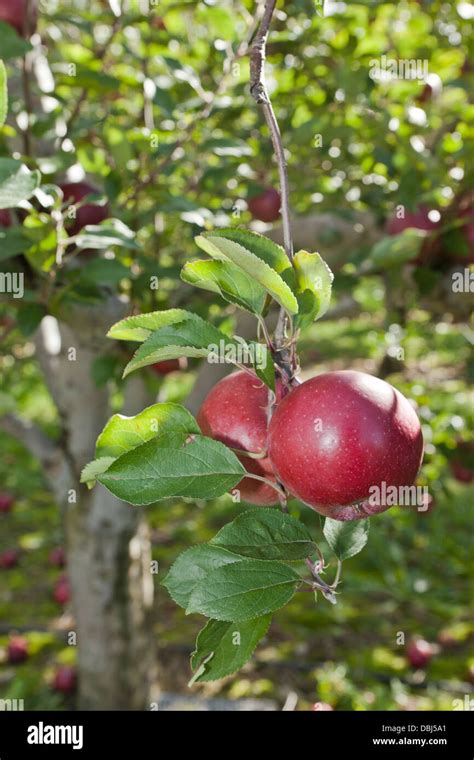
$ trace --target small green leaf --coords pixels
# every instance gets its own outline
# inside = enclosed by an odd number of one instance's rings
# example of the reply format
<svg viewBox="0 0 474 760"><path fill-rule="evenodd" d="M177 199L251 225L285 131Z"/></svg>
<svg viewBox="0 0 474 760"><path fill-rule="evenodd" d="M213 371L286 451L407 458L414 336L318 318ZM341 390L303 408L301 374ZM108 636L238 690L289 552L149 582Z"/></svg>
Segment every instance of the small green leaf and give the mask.
<svg viewBox="0 0 474 760"><path fill-rule="evenodd" d="M198 583L205 579L210 572L219 567L237 562L243 561L242 558L219 547L203 544L189 549L184 552L176 559L162 583L167 589L170 595L178 605L186 609L191 595Z"/></svg>
<svg viewBox="0 0 474 760"><path fill-rule="evenodd" d="M45 307L37 303L28 303L21 306L18 311L17 318L17 324L22 334L27 337L33 334L39 325L46 313Z"/></svg>
<svg viewBox="0 0 474 760"><path fill-rule="evenodd" d="M261 314L265 303L266 295L265 289L256 282L254 278L241 269L230 262L200 260L185 264L181 273L181 278L186 282L197 287L220 294L226 301L233 303L254 314Z"/></svg>
<svg viewBox="0 0 474 760"><path fill-rule="evenodd" d="M288 514L284 514L278 510L260 508L245 512L223 527L211 541L211 545L218 545L237 554L251 558L266 560L297 560L307 558L314 550L315 546L311 536L305 525Z"/></svg>
<svg viewBox="0 0 474 760"><path fill-rule="evenodd" d="M107 335L111 339L142 342L146 340L153 332L165 326L181 322L187 318L193 316L192 313L182 309L168 309L170 310L158 311L127 317L123 319L111 327Z"/></svg>
<svg viewBox="0 0 474 760"><path fill-rule="evenodd" d="M218 568L209 573L196 587L191 595L186 613L199 613L218 620L238 622L248 620L273 612L286 604L292 597L300 580L299 575L290 567L280 562L256 560L251 559Z"/></svg>
<svg viewBox="0 0 474 760"><path fill-rule="evenodd" d="M117 413L110 419L97 439L96 448L96 458L107 456L116 458L144 443L155 438L165 438L173 433L183 434L185 439L189 434L200 434L200 429L190 412L180 405L173 403L158 403L147 408L135 416L129 417Z"/></svg>
<svg viewBox="0 0 474 760"><path fill-rule="evenodd" d="M2 127L6 121L8 110L8 98L7 81L7 77L6 70L4 65L3 60L0 59L0 127Z"/></svg>
<svg viewBox="0 0 474 760"><path fill-rule="evenodd" d="M17 206L21 201L29 199L39 185L41 177L39 171L31 171L18 160L7 158L0 158L0 209L13 208Z"/></svg>
<svg viewBox="0 0 474 760"><path fill-rule="evenodd" d="M26 235L23 228L16 226L11 226L13 227L0 228L0 261L10 258L29 249L33 245L33 241Z"/></svg>
<svg viewBox="0 0 474 760"><path fill-rule="evenodd" d="M327 265L318 253L311 253L301 250L295 254L293 264L295 269L299 307L299 312L296 320L297 326L305 326L318 319L326 313L330 303L333 274Z"/></svg>
<svg viewBox="0 0 474 760"><path fill-rule="evenodd" d="M226 228L214 230L203 237L211 236L233 241L249 251L267 264L280 275L285 269L291 269L291 265L283 247L271 240L267 237L258 233L241 228Z"/></svg>
<svg viewBox="0 0 474 760"><path fill-rule="evenodd" d="M105 472L116 459L113 457L102 457L87 464L82 470L81 474L80 483L86 483L90 489L95 485L97 476Z"/></svg>
<svg viewBox="0 0 474 760"><path fill-rule="evenodd" d="M131 230L121 221L117 219L108 219L98 225L87 225L76 235L68 238L67 243L73 243L80 249L106 249L112 246L118 246L132 250L139 250L140 248L135 241L135 233Z"/></svg>
<svg viewBox="0 0 474 760"><path fill-rule="evenodd" d="M324 535L330 547L338 559L342 561L347 559L355 555L361 551L367 543L369 530L369 520L351 521L341 522L330 518L326 518L324 524Z"/></svg>
<svg viewBox="0 0 474 760"><path fill-rule="evenodd" d="M267 633L271 620L271 615L266 615L255 619L239 623L210 620L198 635L196 642L196 648L191 657L191 666L196 672L190 683L211 681L218 680L234 673L238 670L249 660L258 644Z"/></svg>
<svg viewBox="0 0 474 760"><path fill-rule="evenodd" d="M0 29L1 51L2 57L4 61L25 55L28 51L32 50L31 44L20 36L13 27L12 25L3 21L0 21Z"/></svg>
<svg viewBox="0 0 474 760"><path fill-rule="evenodd" d="M223 261L229 260L242 269L264 287L267 292L284 308L291 314L296 314L298 310L298 303L294 294L277 271L268 264L265 260L246 248L230 239L213 232L198 236L195 240L198 246L214 259Z"/></svg>
<svg viewBox="0 0 474 760"><path fill-rule="evenodd" d="M111 466L98 480L116 496L134 505L146 505L165 498L176 496L209 499L222 495L236 485L245 474L245 470L233 452L223 444L202 436L196 436L192 441L185 443L180 435L174 435L164 440L155 438L122 455Z"/></svg>
<svg viewBox="0 0 474 760"><path fill-rule="evenodd" d="M274 392L275 390L275 370L271 352L265 344L251 342L254 349L255 360L253 363L254 370L258 377Z"/></svg>
<svg viewBox="0 0 474 760"><path fill-rule="evenodd" d="M384 237L374 245L370 252L370 258L376 266L389 267L399 265L407 262L417 257L421 249L423 243L427 236L427 231L412 228L408 228L398 235Z"/></svg>

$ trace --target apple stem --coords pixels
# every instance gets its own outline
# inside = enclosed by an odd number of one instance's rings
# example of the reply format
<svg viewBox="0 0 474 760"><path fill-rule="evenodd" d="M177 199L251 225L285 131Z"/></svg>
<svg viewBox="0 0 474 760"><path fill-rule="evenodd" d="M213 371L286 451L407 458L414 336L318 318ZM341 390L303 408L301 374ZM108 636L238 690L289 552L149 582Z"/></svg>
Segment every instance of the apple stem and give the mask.
<svg viewBox="0 0 474 760"><path fill-rule="evenodd" d="M247 477L258 480L265 483L274 489L277 493L281 504L286 504L286 495L282 488L278 485L272 481L262 476L257 475L246 471L245 477Z"/></svg>
<svg viewBox="0 0 474 760"><path fill-rule="evenodd" d="M268 455L266 451L256 452L251 452L232 447L228 447L237 455L240 456L244 456L249 458L258 460L259 459L265 459Z"/></svg>

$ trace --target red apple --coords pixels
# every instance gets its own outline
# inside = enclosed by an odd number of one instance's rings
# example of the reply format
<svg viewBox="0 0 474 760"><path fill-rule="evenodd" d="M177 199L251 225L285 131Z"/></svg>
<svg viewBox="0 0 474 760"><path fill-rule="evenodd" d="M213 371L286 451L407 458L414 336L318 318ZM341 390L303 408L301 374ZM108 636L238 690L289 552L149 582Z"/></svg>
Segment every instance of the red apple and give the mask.
<svg viewBox="0 0 474 760"><path fill-rule="evenodd" d="M312 711L333 711L334 709L329 703L323 702L315 702L312 707Z"/></svg>
<svg viewBox="0 0 474 760"><path fill-rule="evenodd" d="M30 35L36 30L37 14L37 4L36 0L0 0L0 20L13 26L20 35L25 36L29 33ZM28 24L27 22L27 10L29 14Z"/></svg>
<svg viewBox="0 0 474 760"><path fill-rule="evenodd" d="M474 441L466 442L458 443L457 450L458 454L453 457L450 462L451 471L456 480L463 483L471 483L474 479Z"/></svg>
<svg viewBox="0 0 474 760"><path fill-rule="evenodd" d="M76 212L76 218L71 220L66 219L66 226L70 235L76 235L85 225L96 225L108 218L110 211L107 204L103 206L85 203ZM76 204L80 202L89 195L97 195L101 192L86 182L78 182L76 183L63 183L59 185L63 193L65 203L71 205Z"/></svg>
<svg viewBox="0 0 474 760"><path fill-rule="evenodd" d="M404 216L400 218L395 213L387 223L387 232L391 235L396 235L402 233L405 229L412 228L429 231L435 230L439 223L431 220L428 215L431 209L425 205L421 205L414 211L405 210Z"/></svg>
<svg viewBox="0 0 474 760"><path fill-rule="evenodd" d="M17 549L8 549L3 552L0 556L0 568L5 569L10 569L14 567L18 564L20 553Z"/></svg>
<svg viewBox="0 0 474 760"><path fill-rule="evenodd" d="M150 369L158 375L160 376L164 376L173 372L180 371L185 371L187 368L187 357L181 357L176 359L166 360L150 365Z"/></svg>
<svg viewBox="0 0 474 760"><path fill-rule="evenodd" d="M55 601L59 604L64 605L68 603L70 599L70 589L69 582L66 576L62 576L64 577L59 578L55 585L54 589L53 594Z"/></svg>
<svg viewBox="0 0 474 760"><path fill-rule="evenodd" d="M425 668L433 656L434 650L433 645L421 638L411 639L406 648L406 656L411 666L418 669Z"/></svg>
<svg viewBox="0 0 474 760"><path fill-rule="evenodd" d="M9 210L7 209L0 209L0 227L10 227L12 223L11 215Z"/></svg>
<svg viewBox="0 0 474 760"><path fill-rule="evenodd" d="M52 549L49 555L49 564L53 566L61 568L65 566L66 562L65 552L63 548L59 546Z"/></svg>
<svg viewBox="0 0 474 760"><path fill-rule="evenodd" d="M77 673L75 668L70 666L59 666L56 671L53 678L52 685L53 690L63 694L72 694L76 690L77 682Z"/></svg>
<svg viewBox="0 0 474 760"><path fill-rule="evenodd" d="M280 215L281 198L279 192L273 188L269 188L260 194L252 197L248 201L248 208L254 219L269 223L278 220Z"/></svg>
<svg viewBox="0 0 474 760"><path fill-rule="evenodd" d="M197 420L203 434L234 448L254 453L266 452L267 424L267 412L270 400L268 389L262 381L245 371L239 371L228 376L217 383L207 396L198 413ZM270 485L245 477L236 487L239 491L242 499L256 505L269 505L278 503L278 497L276 492ZM275 482L275 477L268 457L257 459L239 455L240 460L247 471Z"/></svg>
<svg viewBox="0 0 474 760"><path fill-rule="evenodd" d="M152 17L151 24L152 27L161 31L166 31L167 29L164 19L160 16L154 16Z"/></svg>
<svg viewBox="0 0 474 760"><path fill-rule="evenodd" d="M277 477L290 492L317 511L338 519L341 506L354 506L375 496L374 487L409 486L415 481L423 456L423 441L420 423L413 408L401 393L384 381L361 372L349 371L336 371L319 375L301 384L282 400L276 409L270 423L268 435L268 453ZM386 508L374 499L373 514Z"/></svg>
<svg viewBox="0 0 474 760"><path fill-rule="evenodd" d="M10 664L18 664L25 661L28 656L28 642L23 636L12 636L9 641L7 648L7 659Z"/></svg>
<svg viewBox="0 0 474 760"><path fill-rule="evenodd" d="M14 498L12 494L5 492L0 492L0 513L5 513L10 512L13 506L14 502Z"/></svg>

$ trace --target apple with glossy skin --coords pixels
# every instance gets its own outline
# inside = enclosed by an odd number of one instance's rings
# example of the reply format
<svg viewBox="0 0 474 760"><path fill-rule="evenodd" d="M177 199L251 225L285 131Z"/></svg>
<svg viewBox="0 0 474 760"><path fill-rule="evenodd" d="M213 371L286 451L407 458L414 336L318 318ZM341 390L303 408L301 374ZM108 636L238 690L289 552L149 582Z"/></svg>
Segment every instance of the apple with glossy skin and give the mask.
<svg viewBox="0 0 474 760"><path fill-rule="evenodd" d="M335 371L319 375L299 385L280 402L273 414L268 430L268 454L276 475L287 490L320 513L339 519L353 519L359 516L357 506L375 496L374 487L407 486L414 484L422 459L423 445L421 427L414 409L401 393L384 381L361 372L351 371ZM374 514L388 508L373 498L374 504L363 504L364 510ZM346 516L341 516L341 507L350 507Z"/></svg>
<svg viewBox="0 0 474 760"><path fill-rule="evenodd" d="M232 448L255 453L265 452L267 435L267 414L270 401L268 388L256 377L243 370L225 377L216 384L204 401L197 415L197 421L203 434L221 442ZM270 485L245 477L235 488L239 490L242 499L258 506L278 504L278 494ZM275 482L275 478L269 458L254 459L246 456L237 455L247 471Z"/></svg>
<svg viewBox="0 0 474 760"><path fill-rule="evenodd" d="M65 605L69 602L70 598L70 589L69 582L66 576L62 576L64 577L59 578L55 585L53 592L53 596L56 602L61 605Z"/></svg>
<svg viewBox="0 0 474 760"><path fill-rule="evenodd" d="M85 225L96 225L108 218L110 214L108 204L103 205L89 204L86 203L76 210L76 218L69 220L66 218L65 224L70 235L76 235ZM63 183L58 186L63 190L64 203L71 205L77 204L89 195L97 195L101 193L88 183L86 181L73 183Z"/></svg>
<svg viewBox="0 0 474 760"><path fill-rule="evenodd" d="M252 197L248 199L248 208L254 219L269 223L273 222L279 219L280 215L281 199L280 193L272 188L264 190L261 194Z"/></svg>
<svg viewBox="0 0 474 760"><path fill-rule="evenodd" d="M185 371L187 368L187 357L179 357L181 358L166 360L150 365L150 369L156 374L160 376L165 376L173 372L180 371Z"/></svg>
<svg viewBox="0 0 474 760"><path fill-rule="evenodd" d="M7 0L0 0L0 20L13 26L20 35L25 36L28 30L30 35L35 31L37 19L37 5L36 0ZM28 9L30 14L29 26L27 31L27 14Z"/></svg>
<svg viewBox="0 0 474 760"><path fill-rule="evenodd" d="M49 564L55 567L59 567L60 568L64 567L66 563L66 559L64 549L59 546L52 549L49 555Z"/></svg>
<svg viewBox="0 0 474 760"><path fill-rule="evenodd" d="M18 664L24 662L28 657L28 642L23 636L12 636L8 642L7 651L7 659L10 664Z"/></svg>
<svg viewBox="0 0 474 760"><path fill-rule="evenodd" d="M421 638L417 638L411 640L408 644L406 650L406 655L409 662L412 667L419 669L425 668L432 658L435 652L432 644Z"/></svg>
<svg viewBox="0 0 474 760"><path fill-rule="evenodd" d="M13 495L7 492L0 492L0 513L7 513L11 511L14 503L14 499Z"/></svg>
<svg viewBox="0 0 474 760"><path fill-rule="evenodd" d="M3 552L0 556L0 568L5 569L10 569L17 566L20 555L20 552L16 549L8 549Z"/></svg>
<svg viewBox="0 0 474 760"><path fill-rule="evenodd" d="M66 695L74 693L77 686L77 672L75 667L63 665L65 666L59 666L56 671L53 678L52 685L53 690Z"/></svg>

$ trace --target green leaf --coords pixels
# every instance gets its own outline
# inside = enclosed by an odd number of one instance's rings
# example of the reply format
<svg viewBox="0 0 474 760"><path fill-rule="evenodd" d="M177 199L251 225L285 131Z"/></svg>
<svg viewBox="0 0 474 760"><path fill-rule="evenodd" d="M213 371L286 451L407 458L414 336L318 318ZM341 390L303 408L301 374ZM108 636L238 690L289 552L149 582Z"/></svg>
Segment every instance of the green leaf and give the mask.
<svg viewBox="0 0 474 760"><path fill-rule="evenodd" d="M307 558L314 550L315 546L307 527L298 520L277 510L260 508L243 513L221 529L211 541L211 545L218 545L237 554L251 558L266 560L297 560Z"/></svg>
<svg viewBox="0 0 474 760"><path fill-rule="evenodd" d="M67 243L74 243L79 249L106 249L112 246L118 246L132 250L139 250L140 248L135 241L135 233L127 227L124 223L117 219L108 219L98 225L87 225L76 235L68 238Z"/></svg>
<svg viewBox="0 0 474 760"><path fill-rule="evenodd" d="M0 59L0 127L2 127L6 121L8 110L8 98L7 81L7 77L6 70L4 65L3 60Z"/></svg>
<svg viewBox="0 0 474 760"><path fill-rule="evenodd" d="M387 267L399 265L407 262L417 257L421 249L423 243L427 236L427 231L412 228L408 228L398 235L384 237L374 245L370 252L370 257L373 263L378 266Z"/></svg>
<svg viewBox="0 0 474 760"><path fill-rule="evenodd" d="M0 228L0 260L5 260L25 251L33 245L32 241L25 233L21 227L15 226L5 228Z"/></svg>
<svg viewBox="0 0 474 760"><path fill-rule="evenodd" d="M324 535L330 547L338 559L342 561L347 559L355 555L361 551L367 543L369 530L369 520L351 521L341 522L330 518L326 518L324 524Z"/></svg>
<svg viewBox="0 0 474 760"><path fill-rule="evenodd" d="M169 324L156 331L141 345L125 368L123 376L125 377L134 371L157 362L182 356L206 358L213 346L220 353L220 346L235 346L236 350L239 348L236 341L223 333L197 315L189 313L183 321ZM240 343L246 343L241 338Z"/></svg>
<svg viewBox="0 0 474 760"><path fill-rule="evenodd" d="M80 281L87 283L91 282L97 285L108 285L115 286L123 279L130 277L130 270L116 259L100 258L94 258L94 260L88 262L83 266L81 266L80 275Z"/></svg>
<svg viewBox="0 0 474 760"><path fill-rule="evenodd" d="M176 559L162 583L167 589L170 595L178 605L186 609L192 593L198 584L207 577L210 572L225 565L243 561L243 559L219 547L203 544L189 549L184 552Z"/></svg>
<svg viewBox="0 0 474 760"><path fill-rule="evenodd" d="M266 615L255 619L239 623L210 620L198 635L196 642L196 648L191 657L191 666L196 672L190 683L214 681L234 673L238 670L249 660L258 644L267 633L271 620L271 615Z"/></svg>
<svg viewBox="0 0 474 760"><path fill-rule="evenodd" d="M46 313L45 307L36 303L29 303L21 306L17 315L17 324L22 334L27 337L33 334L39 325Z"/></svg>
<svg viewBox="0 0 474 760"><path fill-rule="evenodd" d="M181 279L194 286L219 294L228 302L233 303L254 314L261 314L265 305L266 295L265 289L256 282L254 278L238 267L229 262L200 260L185 264L181 273Z"/></svg>
<svg viewBox="0 0 474 760"><path fill-rule="evenodd" d="M107 334L107 337L118 340L143 342L155 331L165 326L181 322L185 319L192 316L192 313L182 309L168 309L170 310L159 311L127 317L112 326Z"/></svg>
<svg viewBox="0 0 474 760"><path fill-rule="evenodd" d="M215 619L238 622L252 619L273 612L286 604L292 597L300 580L299 575L290 567L280 562L256 560L251 559L218 568L209 573L196 587L191 595L186 613L199 613Z"/></svg>
<svg viewBox="0 0 474 760"><path fill-rule="evenodd" d="M19 161L9 158L0 158L0 209L10 208L14 208L22 201L30 198L40 183L40 173L37 171L31 171Z"/></svg>
<svg viewBox="0 0 474 760"><path fill-rule="evenodd" d="M4 61L25 55L28 51L32 50L31 44L18 35L15 29L9 24L3 21L0 21L1 54Z"/></svg>
<svg viewBox="0 0 474 760"><path fill-rule="evenodd" d="M252 345L254 349L255 360L253 363L254 370L258 377L273 391L275 391L275 370L271 353L266 345L252 342Z"/></svg>
<svg viewBox="0 0 474 760"><path fill-rule="evenodd" d="M82 471L80 481L82 483L86 483L89 488L91 488L96 484L97 476L105 472L116 459L113 457L102 457L87 464Z"/></svg>
<svg viewBox="0 0 474 760"><path fill-rule="evenodd" d="M147 408L135 416L129 417L119 414L112 416L97 439L96 448L96 457L112 457L116 458L144 443L155 438L165 438L173 433L184 434L184 439L191 434L200 434L200 429L190 412L180 405L173 403L158 403Z"/></svg>
<svg viewBox="0 0 474 760"><path fill-rule="evenodd" d="M241 228L226 228L222 229L218 229L204 235L205 238L209 236L226 239L235 242L252 253L258 258L265 262L271 268L280 274L287 269L291 269L291 265L283 247L274 242L267 237L258 233Z"/></svg>
<svg viewBox="0 0 474 760"><path fill-rule="evenodd" d="M198 246L214 259L221 260L230 260L246 272L265 288L276 301L291 314L296 314L298 310L298 303L295 296L278 272L257 254L217 232L198 236L195 240Z"/></svg>
<svg viewBox="0 0 474 760"><path fill-rule="evenodd" d="M119 457L98 480L116 496L134 505L146 505L162 499L176 496L209 499L222 495L236 485L245 474L245 470L233 452L223 444L202 436L196 436L192 441L185 443L177 436L165 440L153 439Z"/></svg>
<svg viewBox="0 0 474 760"><path fill-rule="evenodd" d="M327 265L318 253L311 253L301 250L295 254L293 264L295 269L299 307L299 312L295 322L299 326L305 326L318 319L325 314L330 304L333 274Z"/></svg>

